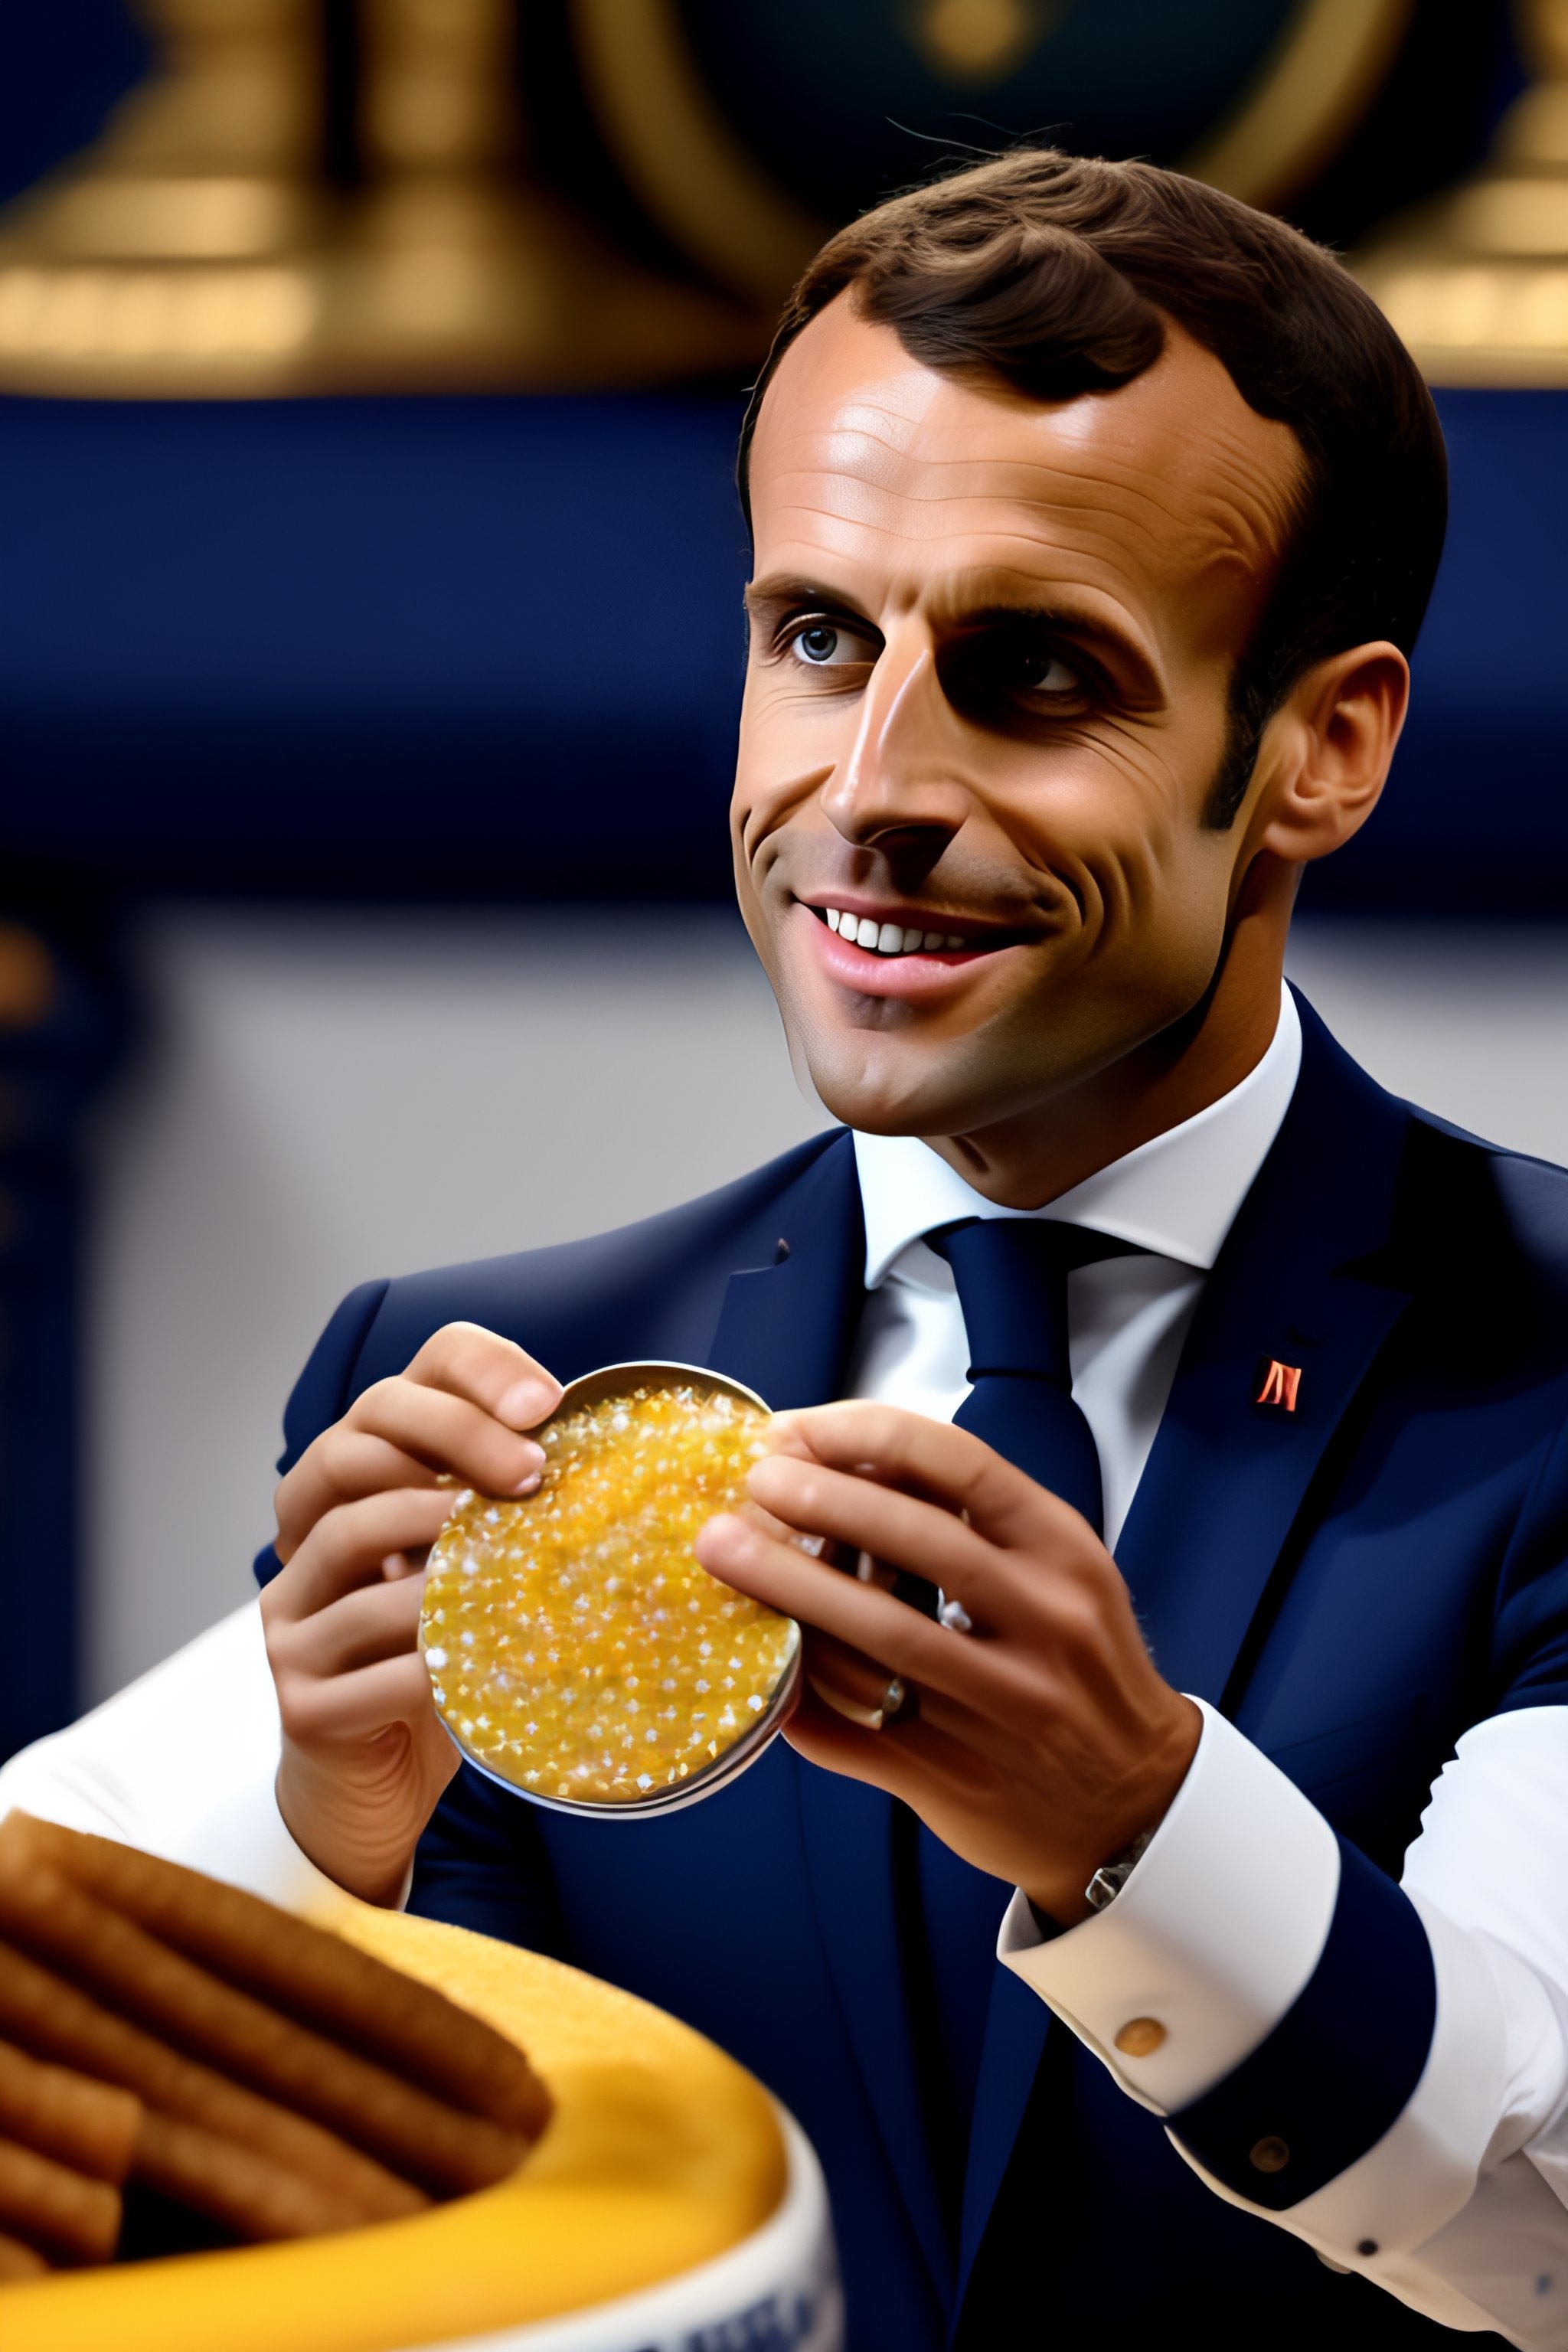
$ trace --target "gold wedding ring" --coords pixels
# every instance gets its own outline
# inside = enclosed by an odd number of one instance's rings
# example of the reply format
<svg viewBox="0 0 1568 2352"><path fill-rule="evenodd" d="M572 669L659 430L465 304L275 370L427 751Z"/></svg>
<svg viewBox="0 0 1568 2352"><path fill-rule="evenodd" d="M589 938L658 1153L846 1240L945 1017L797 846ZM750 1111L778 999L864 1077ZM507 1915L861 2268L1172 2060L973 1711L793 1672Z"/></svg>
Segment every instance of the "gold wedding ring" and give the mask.
<svg viewBox="0 0 1568 2352"><path fill-rule="evenodd" d="M853 1700L814 1675L807 1675L810 1687L825 1705L858 1727L879 1733L889 1722L897 1718L906 1705L908 1694L904 1682L897 1675L890 1677L884 1688L879 1705L868 1706Z"/></svg>

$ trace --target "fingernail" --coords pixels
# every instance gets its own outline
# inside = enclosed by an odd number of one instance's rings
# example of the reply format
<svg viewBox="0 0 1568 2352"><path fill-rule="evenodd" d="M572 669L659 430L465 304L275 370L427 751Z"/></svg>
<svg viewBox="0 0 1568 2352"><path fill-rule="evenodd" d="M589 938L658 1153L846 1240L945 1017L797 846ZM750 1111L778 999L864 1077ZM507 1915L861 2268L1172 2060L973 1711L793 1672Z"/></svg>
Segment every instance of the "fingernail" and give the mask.
<svg viewBox="0 0 1568 2352"><path fill-rule="evenodd" d="M543 1449L531 1440L523 1440L518 1452L524 1466L519 1478L509 1491L515 1496L531 1491L539 1485L546 1459Z"/></svg>
<svg viewBox="0 0 1568 2352"><path fill-rule="evenodd" d="M532 1426L548 1415L559 1400L560 1391L535 1379L525 1379L516 1384L503 1395L497 1407L498 1418L519 1429Z"/></svg>

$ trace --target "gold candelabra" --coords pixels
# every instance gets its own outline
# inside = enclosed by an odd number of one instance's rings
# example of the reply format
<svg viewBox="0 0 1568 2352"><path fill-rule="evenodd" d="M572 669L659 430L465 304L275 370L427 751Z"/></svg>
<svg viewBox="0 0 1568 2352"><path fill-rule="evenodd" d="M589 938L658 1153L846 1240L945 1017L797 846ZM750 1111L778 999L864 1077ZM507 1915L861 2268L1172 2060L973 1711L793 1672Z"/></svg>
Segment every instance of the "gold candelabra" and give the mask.
<svg viewBox="0 0 1568 2352"><path fill-rule="evenodd" d="M1484 168L1445 195L1394 219L1359 261L1356 270L1433 382L1446 384L1568 385L1568 0L1515 0L1522 46L1535 79L1506 113Z"/></svg>
<svg viewBox="0 0 1568 2352"><path fill-rule="evenodd" d="M0 215L0 389L63 394L201 396L352 391L580 387L674 378L747 363L766 341L763 323L737 303L657 276L628 260L541 184L530 167L513 54L514 0L361 0L357 130L363 185L334 192L324 175L324 45L320 0L139 0L161 58L153 78L121 104L99 144Z"/></svg>

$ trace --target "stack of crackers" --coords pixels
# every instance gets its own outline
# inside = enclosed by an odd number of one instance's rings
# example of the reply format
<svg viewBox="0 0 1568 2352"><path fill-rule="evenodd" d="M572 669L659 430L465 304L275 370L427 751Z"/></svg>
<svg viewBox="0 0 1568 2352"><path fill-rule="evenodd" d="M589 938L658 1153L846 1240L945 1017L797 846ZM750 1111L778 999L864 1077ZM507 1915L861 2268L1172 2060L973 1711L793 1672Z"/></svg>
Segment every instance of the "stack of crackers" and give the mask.
<svg viewBox="0 0 1568 2352"><path fill-rule="evenodd" d="M524 2159L549 2119L550 2099L519 2047L441 1996L333 1937L241 1892L129 1848L11 1812L0 1823L0 2282L34 2277L55 2267L107 2262L125 2251L127 2210L190 2217L190 2244L251 2243L308 2236L402 2216L503 2179Z"/></svg>

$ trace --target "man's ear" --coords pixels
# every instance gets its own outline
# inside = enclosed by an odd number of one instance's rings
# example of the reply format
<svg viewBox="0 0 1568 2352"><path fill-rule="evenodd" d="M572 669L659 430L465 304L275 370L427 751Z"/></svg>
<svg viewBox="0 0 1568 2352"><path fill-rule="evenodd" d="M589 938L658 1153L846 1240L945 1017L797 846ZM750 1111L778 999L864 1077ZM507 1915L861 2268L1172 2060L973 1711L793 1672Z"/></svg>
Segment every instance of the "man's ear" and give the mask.
<svg viewBox="0 0 1568 2352"><path fill-rule="evenodd" d="M1404 655L1389 642L1374 642L1330 656L1304 672L1266 729L1258 762L1263 786L1256 805L1252 849L1268 851L1286 863L1302 865L1331 854L1359 831L1380 797L1408 707L1409 672Z"/></svg>

